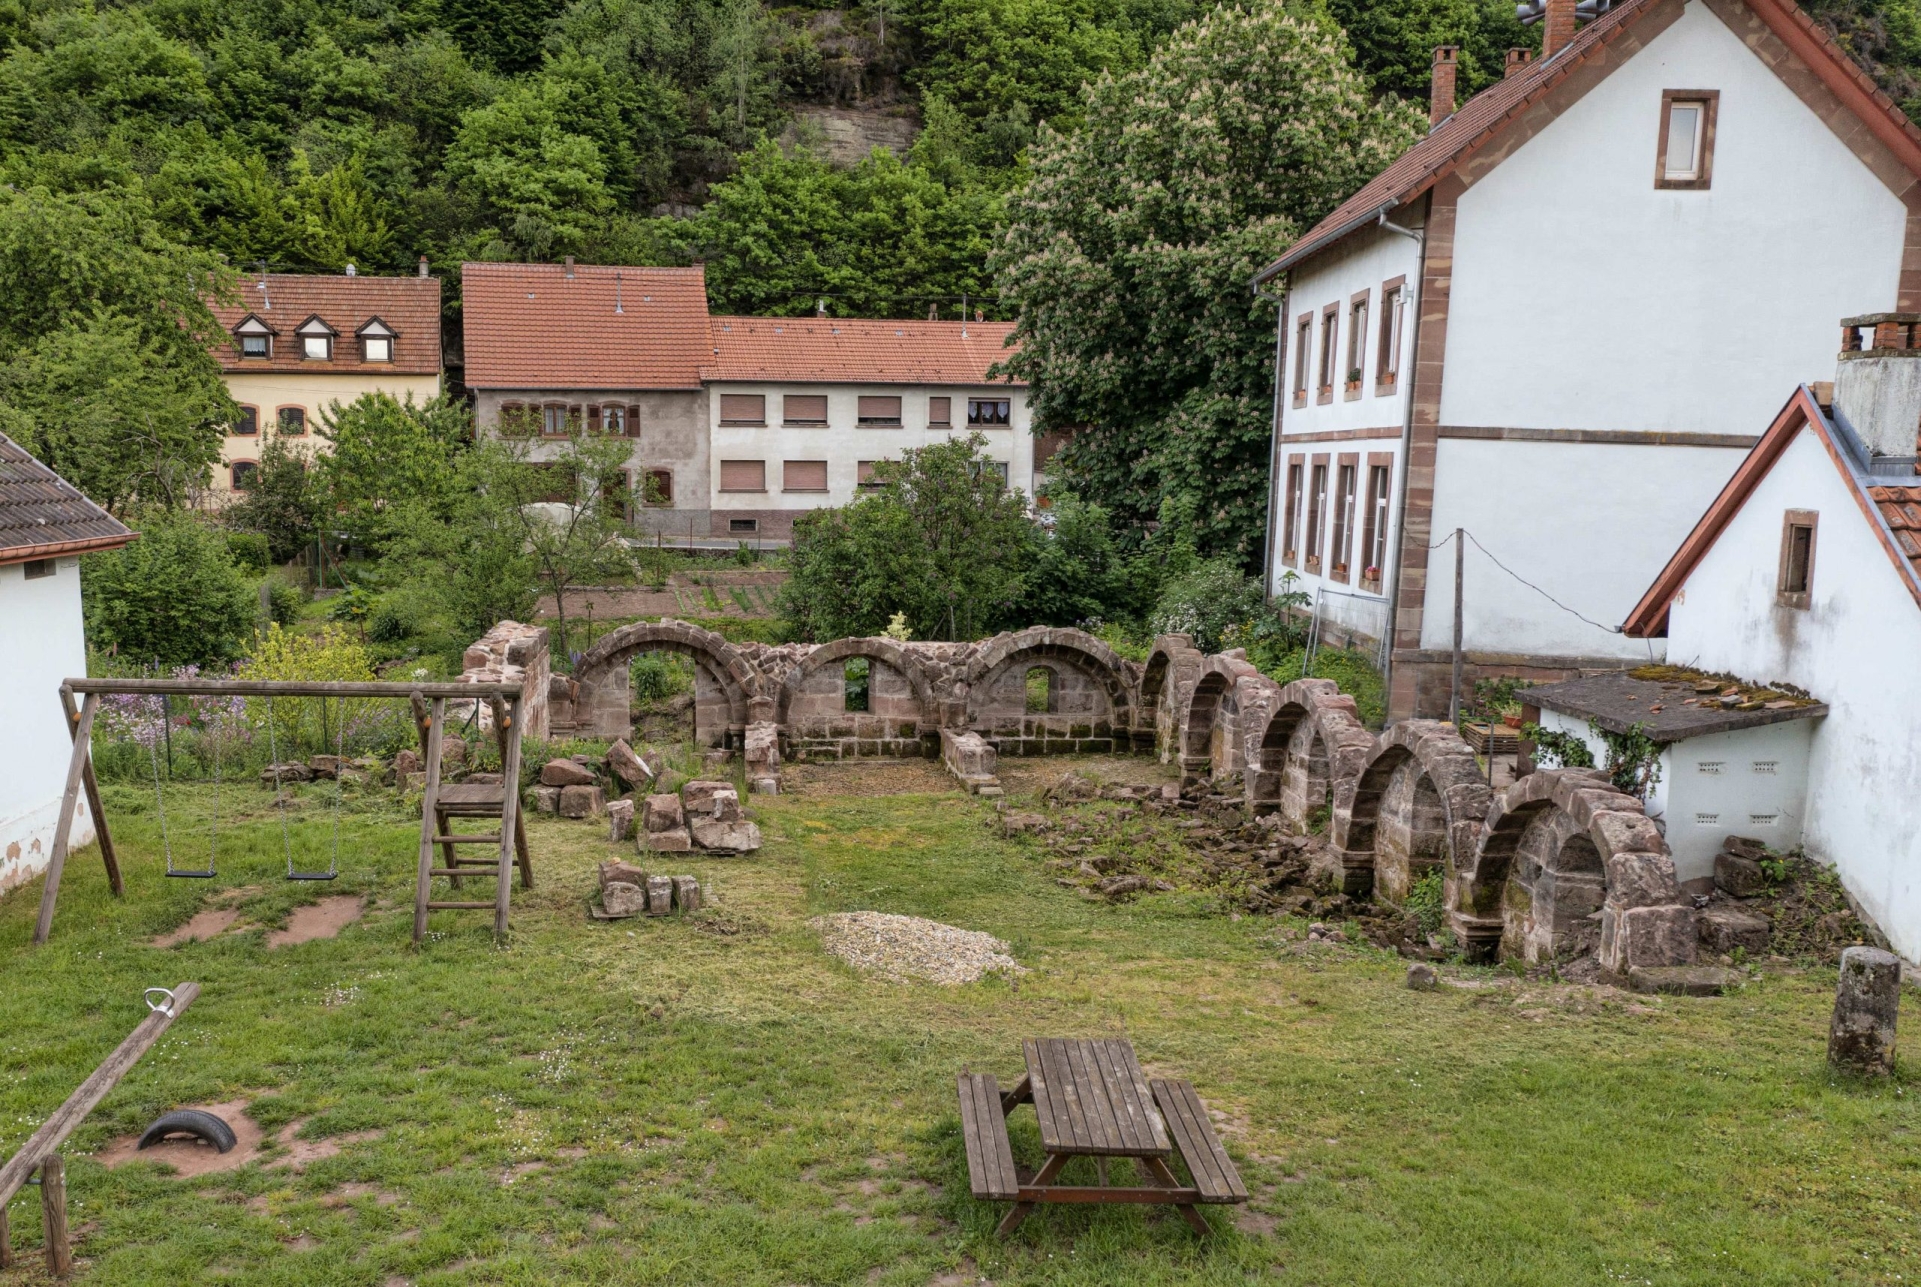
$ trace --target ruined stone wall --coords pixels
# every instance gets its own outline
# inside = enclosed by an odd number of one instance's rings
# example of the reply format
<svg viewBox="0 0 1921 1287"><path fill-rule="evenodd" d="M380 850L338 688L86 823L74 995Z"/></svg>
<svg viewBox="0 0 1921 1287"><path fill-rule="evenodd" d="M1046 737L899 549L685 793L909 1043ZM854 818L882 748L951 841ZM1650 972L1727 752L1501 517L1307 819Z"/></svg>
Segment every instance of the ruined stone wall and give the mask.
<svg viewBox="0 0 1921 1287"><path fill-rule="evenodd" d="M551 675L549 631L544 627L503 620L465 650L462 673L456 683L522 683L522 738L548 739L550 732L548 701ZM480 701L478 727L484 732L491 732L495 723L488 704ZM463 720L472 705L460 701Z"/></svg>

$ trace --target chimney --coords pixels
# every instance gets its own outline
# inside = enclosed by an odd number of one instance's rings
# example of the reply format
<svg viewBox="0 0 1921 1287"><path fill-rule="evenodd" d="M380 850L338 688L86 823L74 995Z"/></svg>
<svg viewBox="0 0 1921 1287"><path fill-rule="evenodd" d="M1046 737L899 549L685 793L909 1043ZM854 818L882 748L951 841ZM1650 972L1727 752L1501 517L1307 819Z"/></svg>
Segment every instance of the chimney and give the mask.
<svg viewBox="0 0 1921 1287"><path fill-rule="evenodd" d="M1434 49L1430 89L1430 128L1436 127L1454 113L1456 106L1456 87L1458 46L1439 46Z"/></svg>
<svg viewBox="0 0 1921 1287"><path fill-rule="evenodd" d="M825 317L827 312L827 306L825 298L817 298L816 317Z"/></svg>
<svg viewBox="0 0 1921 1287"><path fill-rule="evenodd" d="M1921 313L1883 313L1842 319L1841 349L1832 393L1833 413L1849 427L1870 455L1870 474L1921 474L1921 317Z"/></svg>
<svg viewBox="0 0 1921 1287"><path fill-rule="evenodd" d="M427 278L429 275L429 265L427 257L423 255L419 257L417 273L420 278Z"/></svg>
<svg viewBox="0 0 1921 1287"><path fill-rule="evenodd" d="M575 275L574 271L575 263L574 258L571 254L565 257L565 275L568 279L572 279Z"/></svg>
<svg viewBox="0 0 1921 1287"><path fill-rule="evenodd" d="M1511 77L1526 69L1531 63L1533 59L1533 50L1523 47L1514 47L1507 51L1504 77Z"/></svg>
<svg viewBox="0 0 1921 1287"><path fill-rule="evenodd" d="M1545 0L1544 33L1542 58L1553 58L1573 40L1576 28L1576 0Z"/></svg>
<svg viewBox="0 0 1921 1287"><path fill-rule="evenodd" d="M350 261L345 265L345 276L353 279L356 275L356 267L354 263Z"/></svg>

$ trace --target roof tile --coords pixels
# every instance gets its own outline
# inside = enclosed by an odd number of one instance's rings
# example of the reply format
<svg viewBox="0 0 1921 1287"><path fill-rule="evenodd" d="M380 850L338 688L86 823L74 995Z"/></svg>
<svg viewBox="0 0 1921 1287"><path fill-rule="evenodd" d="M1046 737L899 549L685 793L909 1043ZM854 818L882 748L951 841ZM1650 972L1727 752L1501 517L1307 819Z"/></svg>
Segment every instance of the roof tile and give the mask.
<svg viewBox="0 0 1921 1287"><path fill-rule="evenodd" d="M11 439L0 433L0 563L11 563L58 554L119 547L136 538L133 532L71 486Z"/></svg>
<svg viewBox="0 0 1921 1287"><path fill-rule="evenodd" d="M701 364L711 360L704 269L536 264L465 263L462 268L465 383L474 388L535 389L698 389Z"/></svg>
<svg viewBox="0 0 1921 1287"><path fill-rule="evenodd" d="M1024 383L988 377L989 367L1010 355L1005 343L1015 328L1013 323L826 318L774 318L726 316L712 318L712 353L701 369L708 381L761 381L964 385Z"/></svg>
<svg viewBox="0 0 1921 1287"><path fill-rule="evenodd" d="M228 338L215 347L215 355L225 373L261 370L346 373L438 374L441 369L441 284L438 278L272 274L248 276L241 282L238 303L209 302ZM266 322L276 333L269 359L242 359L230 333L250 314ZM362 363L355 335L364 324L377 317L397 334L392 363ZM303 359L295 330L317 315L337 333L332 360L323 364Z"/></svg>

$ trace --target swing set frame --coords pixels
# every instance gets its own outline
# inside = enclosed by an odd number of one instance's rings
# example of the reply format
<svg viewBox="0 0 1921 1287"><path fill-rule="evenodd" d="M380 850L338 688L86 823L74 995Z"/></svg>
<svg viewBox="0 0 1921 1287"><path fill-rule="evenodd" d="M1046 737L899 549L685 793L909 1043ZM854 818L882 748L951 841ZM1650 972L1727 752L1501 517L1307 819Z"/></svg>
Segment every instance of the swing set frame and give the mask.
<svg viewBox="0 0 1921 1287"><path fill-rule="evenodd" d="M428 903L432 877L447 874L432 868L435 847L456 839L442 836L436 804L440 792L443 733L448 700L486 701L494 711L503 760L497 870L489 874L483 866L469 867L462 875L496 875L494 936L505 937L517 838L522 835L517 786L521 759L523 691L520 683L412 683L325 681L69 678L60 683L59 696L73 747L32 943L40 945L48 941L80 796L84 792L94 824L111 893L124 897L124 882L102 805L91 756L92 729L102 695L369 698L410 699L424 756L425 781L416 896L415 940L422 938L427 909L449 905ZM490 905L476 902L450 905L475 909ZM530 872L522 859L523 883L530 883ZM496 837L460 837L460 841L492 840Z"/></svg>

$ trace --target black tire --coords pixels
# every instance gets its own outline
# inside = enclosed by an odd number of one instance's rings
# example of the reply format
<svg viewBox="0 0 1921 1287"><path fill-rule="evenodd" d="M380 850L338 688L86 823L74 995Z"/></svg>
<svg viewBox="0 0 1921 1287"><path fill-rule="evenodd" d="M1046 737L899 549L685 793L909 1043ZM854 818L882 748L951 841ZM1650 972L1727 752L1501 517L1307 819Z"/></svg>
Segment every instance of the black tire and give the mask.
<svg viewBox="0 0 1921 1287"><path fill-rule="evenodd" d="M202 1140L213 1145L222 1155L234 1148L237 1142L234 1133L225 1121L210 1113L198 1110L176 1110L165 1114L148 1127L139 1140L137 1148L143 1150L171 1135L185 1134Z"/></svg>

